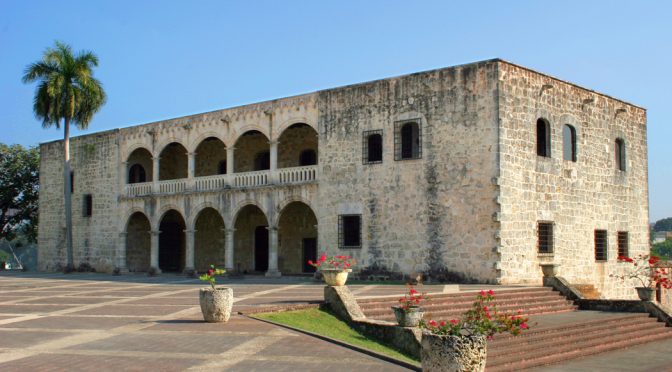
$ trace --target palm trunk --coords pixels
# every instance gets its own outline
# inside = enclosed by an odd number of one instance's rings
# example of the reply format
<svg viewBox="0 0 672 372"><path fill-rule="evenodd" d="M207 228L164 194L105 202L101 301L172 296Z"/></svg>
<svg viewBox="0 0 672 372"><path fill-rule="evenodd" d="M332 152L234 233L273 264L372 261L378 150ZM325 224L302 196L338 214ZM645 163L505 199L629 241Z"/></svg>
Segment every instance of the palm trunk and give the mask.
<svg viewBox="0 0 672 372"><path fill-rule="evenodd" d="M66 118L64 120L64 202L65 217L66 231L66 253L67 261L66 272L74 270L72 230L71 189L72 191L71 176L69 138L69 129L70 119Z"/></svg>

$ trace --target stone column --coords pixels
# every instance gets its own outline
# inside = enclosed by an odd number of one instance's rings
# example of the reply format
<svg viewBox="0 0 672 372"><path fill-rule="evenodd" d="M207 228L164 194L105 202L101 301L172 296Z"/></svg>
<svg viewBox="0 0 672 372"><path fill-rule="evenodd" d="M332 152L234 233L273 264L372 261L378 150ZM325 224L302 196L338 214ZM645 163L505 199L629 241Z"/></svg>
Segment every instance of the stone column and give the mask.
<svg viewBox="0 0 672 372"><path fill-rule="evenodd" d="M125 187L129 180L128 178L129 174L128 173L127 162L121 162L119 165L119 194L125 196L126 196L125 191Z"/></svg>
<svg viewBox="0 0 672 372"><path fill-rule="evenodd" d="M154 268L157 275L161 273L159 266L159 235L162 231L154 230L150 232L151 236L150 245L151 249L150 254L150 268Z"/></svg>
<svg viewBox="0 0 672 372"><path fill-rule="evenodd" d="M158 180L159 182L159 173L160 159L158 156L152 158L153 162L152 174L153 178L152 177L153 187L153 192L155 193L159 193Z"/></svg>
<svg viewBox="0 0 672 372"><path fill-rule="evenodd" d="M281 272L278 269L278 227L268 227L269 233L269 259L268 270L265 275L269 277L277 277L281 276Z"/></svg>
<svg viewBox="0 0 672 372"><path fill-rule="evenodd" d="M230 229L225 229L225 269L228 271L235 271L234 260L234 243L235 229L228 228Z"/></svg>
<svg viewBox="0 0 672 372"><path fill-rule="evenodd" d="M278 147L279 141L275 140L269 142L270 146L270 184L274 184L278 183L279 176L277 170L277 163Z"/></svg>
<svg viewBox="0 0 672 372"><path fill-rule="evenodd" d="M235 148L231 146L226 148L227 154L226 160L227 164L227 170L226 168L227 174L228 184L231 185L233 184L233 173L235 172L234 167L234 156Z"/></svg>
<svg viewBox="0 0 672 372"><path fill-rule="evenodd" d="M116 268L118 268L120 273L127 273L128 271L126 264L126 243L127 233L122 231L119 235L117 247L117 261Z"/></svg>
<svg viewBox="0 0 672 372"><path fill-rule="evenodd" d="M186 239L185 256L185 264L184 273L192 273L195 269L194 264L195 238L195 234L196 230L184 230L185 235Z"/></svg>
<svg viewBox="0 0 672 372"><path fill-rule="evenodd" d="M187 187L188 190L193 190L194 188L195 166L195 159L196 153L194 152L188 152L187 154L188 158L188 162Z"/></svg>

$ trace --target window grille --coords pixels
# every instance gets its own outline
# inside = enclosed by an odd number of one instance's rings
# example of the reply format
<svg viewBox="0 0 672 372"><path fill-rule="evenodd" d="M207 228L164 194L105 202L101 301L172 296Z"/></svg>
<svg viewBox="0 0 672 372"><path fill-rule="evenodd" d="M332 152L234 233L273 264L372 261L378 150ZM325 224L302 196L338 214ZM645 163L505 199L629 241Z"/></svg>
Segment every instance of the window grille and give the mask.
<svg viewBox="0 0 672 372"><path fill-rule="evenodd" d="M538 253L553 253L553 224L550 222L538 222Z"/></svg>
<svg viewBox="0 0 672 372"><path fill-rule="evenodd" d="M92 216L92 195L87 193L84 197L83 216L88 217Z"/></svg>
<svg viewBox="0 0 672 372"><path fill-rule="evenodd" d="M628 232L623 231L619 231L617 234L618 254L619 257L629 257L629 241Z"/></svg>
<svg viewBox="0 0 672 372"><path fill-rule="evenodd" d="M361 215L339 215L339 248L361 248Z"/></svg>
<svg viewBox="0 0 672 372"><path fill-rule="evenodd" d="M606 230L595 230L595 234L594 238L595 244L595 257L596 261L607 261L608 239Z"/></svg>
<svg viewBox="0 0 672 372"><path fill-rule="evenodd" d="M422 128L420 124L422 122L418 119L405 121L395 122L394 138L395 154L395 160L405 160L422 158Z"/></svg>
<svg viewBox="0 0 672 372"><path fill-rule="evenodd" d="M382 163L383 161L382 155L383 149L382 138L383 130L371 130L369 131L364 131L362 135L362 156L363 164L369 164Z"/></svg>

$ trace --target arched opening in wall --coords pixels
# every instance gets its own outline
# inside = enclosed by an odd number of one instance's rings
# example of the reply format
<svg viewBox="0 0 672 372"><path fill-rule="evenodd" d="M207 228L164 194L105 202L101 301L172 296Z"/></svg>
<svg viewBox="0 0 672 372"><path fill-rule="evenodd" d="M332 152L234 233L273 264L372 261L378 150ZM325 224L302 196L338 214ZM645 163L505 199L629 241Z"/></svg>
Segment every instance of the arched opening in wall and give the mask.
<svg viewBox="0 0 672 372"><path fill-rule="evenodd" d="M419 124L413 120L409 122L399 122L395 123L395 159L399 160L416 159L421 158L421 129Z"/></svg>
<svg viewBox="0 0 672 372"><path fill-rule="evenodd" d="M308 260L317 260L317 220L315 215L311 208L304 203L296 201L288 204L281 212L278 227L278 238L279 242L278 253L278 263L280 271L284 273L299 273L314 272L315 268L307 264Z"/></svg>
<svg viewBox="0 0 672 372"><path fill-rule="evenodd" d="M262 133L256 130L252 130L246 132L239 137L235 145L234 168L234 172L246 172L266 169L270 169L270 148L269 139Z"/></svg>
<svg viewBox="0 0 672 372"><path fill-rule="evenodd" d="M537 153L538 156L547 157L551 157L551 135L550 125L548 121L542 118L538 118L536 125Z"/></svg>
<svg viewBox="0 0 672 372"><path fill-rule="evenodd" d="M147 272L150 266L151 246L151 225L149 219L141 212L135 212L129 217L126 228L126 266L130 272Z"/></svg>
<svg viewBox="0 0 672 372"><path fill-rule="evenodd" d="M383 159L383 146L382 131L370 131L366 134L365 141L365 145L366 145L364 157L364 163L381 163Z"/></svg>
<svg viewBox="0 0 672 372"><path fill-rule="evenodd" d="M617 138L615 141L615 159L616 169L622 171L626 171L626 156L625 141L621 138Z"/></svg>
<svg viewBox="0 0 672 372"><path fill-rule="evenodd" d="M160 224L159 231L161 232L159 236L159 268L165 272L180 272L184 270L185 256L185 232L186 226L183 218L179 212L175 210L170 210L163 215Z"/></svg>
<svg viewBox="0 0 672 372"><path fill-rule="evenodd" d="M269 246L268 221L263 211L254 205L247 205L238 212L234 225L235 232L234 237L234 267L236 271L244 273L255 272L264 272L268 270L269 250Z"/></svg>
<svg viewBox="0 0 672 372"><path fill-rule="evenodd" d="M167 145L160 153L159 166L159 180L169 180L187 178L188 166L188 157L186 148L182 145L176 142L174 142Z"/></svg>
<svg viewBox="0 0 672 372"><path fill-rule="evenodd" d="M311 126L304 123L297 123L290 126L283 131L278 140L278 168L284 168L301 166L316 165L318 161L318 134Z"/></svg>
<svg viewBox="0 0 672 372"><path fill-rule="evenodd" d="M577 162L576 143L576 131L574 127L568 124L563 126L563 159L568 161Z"/></svg>
<svg viewBox="0 0 672 372"><path fill-rule="evenodd" d="M202 141L197 147L195 157L195 168L194 173L196 177L216 175L219 174L226 174L224 166L224 173L221 172L221 164L226 164L226 146L221 140L215 137L209 137Z"/></svg>
<svg viewBox="0 0 672 372"><path fill-rule="evenodd" d="M195 269L199 272L204 272L208 270L211 264L220 267L225 267L225 241L224 222L219 212L213 208L209 207L204 209L198 214L194 227L195 231L194 256Z"/></svg>
<svg viewBox="0 0 672 372"><path fill-rule="evenodd" d="M153 175L153 162L151 153L146 148L138 148L132 152L126 160L127 166L127 183L151 182Z"/></svg>

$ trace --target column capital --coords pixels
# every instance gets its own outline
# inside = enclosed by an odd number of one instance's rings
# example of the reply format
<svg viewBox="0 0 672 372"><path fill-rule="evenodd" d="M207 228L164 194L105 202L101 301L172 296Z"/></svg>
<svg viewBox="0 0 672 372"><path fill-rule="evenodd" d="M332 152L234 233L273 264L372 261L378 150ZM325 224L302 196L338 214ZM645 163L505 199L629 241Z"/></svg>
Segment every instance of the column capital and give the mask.
<svg viewBox="0 0 672 372"><path fill-rule="evenodd" d="M153 156L152 159L154 161L159 161L161 159L160 156Z"/></svg>
<svg viewBox="0 0 672 372"><path fill-rule="evenodd" d="M194 151L189 152L189 150L186 154L189 156L194 156L198 154Z"/></svg>
<svg viewBox="0 0 672 372"><path fill-rule="evenodd" d="M237 148L234 146L229 146L224 148L228 151L233 151Z"/></svg>
<svg viewBox="0 0 672 372"><path fill-rule="evenodd" d="M221 228L221 231L224 231L228 233L232 233L236 231L236 229L234 228L228 228L225 227Z"/></svg>
<svg viewBox="0 0 672 372"><path fill-rule="evenodd" d="M267 142L271 145L277 145L281 142L277 139L273 139L275 140L270 140Z"/></svg>
<svg viewBox="0 0 672 372"><path fill-rule="evenodd" d="M162 233L162 231L156 230L152 230L147 233L150 233L151 235L155 235L157 236Z"/></svg>
<svg viewBox="0 0 672 372"><path fill-rule="evenodd" d="M275 231L277 232L279 228L277 227L279 226L266 226L265 228L270 231Z"/></svg>
<svg viewBox="0 0 672 372"><path fill-rule="evenodd" d="M183 232L188 234L192 234L198 231L195 229L186 229L184 230L183 231Z"/></svg>

